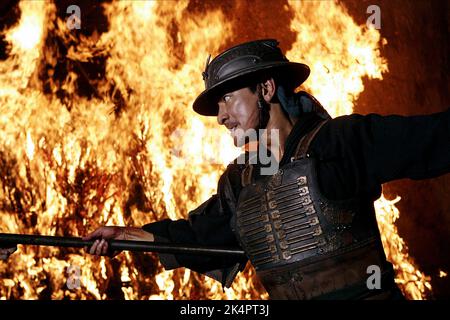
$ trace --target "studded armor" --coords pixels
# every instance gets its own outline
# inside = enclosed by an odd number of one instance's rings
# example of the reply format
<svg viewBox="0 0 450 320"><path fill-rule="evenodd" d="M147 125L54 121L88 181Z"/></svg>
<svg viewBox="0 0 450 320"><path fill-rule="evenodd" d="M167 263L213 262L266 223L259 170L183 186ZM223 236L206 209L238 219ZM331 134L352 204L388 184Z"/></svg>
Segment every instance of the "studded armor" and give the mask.
<svg viewBox="0 0 450 320"><path fill-rule="evenodd" d="M333 201L326 198L321 194L315 169L315 159L308 155L307 150L312 139L326 121L324 121L301 140L291 162L279 169L275 175L263 177L253 182L251 165L247 165L242 174L243 189L240 194L236 214L236 231L242 246L256 270L262 277L263 283L277 281L272 271L284 269L289 276L282 275L279 282L288 281L300 284L302 294L295 296L295 298L308 298L307 290L314 291L314 283L309 288L307 282L301 280L305 274L314 274L314 264L319 261L339 261L340 256L342 263L332 264L326 268L338 274L347 272L345 260L347 259L348 267L356 266L357 270L339 285L334 278L333 284L316 294L322 294L358 281L363 281L366 276L365 268L370 264L382 265L385 260L374 212L368 209L368 202L360 199L352 199L341 201ZM270 297L281 298L286 296L272 292ZM357 262L367 264L360 267ZM355 255L365 258L355 258ZM304 282L306 287L302 287Z"/></svg>

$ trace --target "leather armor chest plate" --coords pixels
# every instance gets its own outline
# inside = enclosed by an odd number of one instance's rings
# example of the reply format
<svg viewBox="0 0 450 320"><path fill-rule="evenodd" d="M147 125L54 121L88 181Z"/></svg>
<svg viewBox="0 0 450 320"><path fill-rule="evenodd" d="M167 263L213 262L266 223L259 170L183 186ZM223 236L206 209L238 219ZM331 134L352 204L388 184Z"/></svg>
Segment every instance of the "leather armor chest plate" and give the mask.
<svg viewBox="0 0 450 320"><path fill-rule="evenodd" d="M275 175L264 177L244 187L240 194L237 208L236 223L236 229L242 246L254 266L258 271L286 265L301 261L312 261L318 258L341 253L360 247L373 240L378 231L375 218L363 210L358 200L332 201L326 199L320 194L316 176L314 158L304 158L292 162L280 169Z"/></svg>

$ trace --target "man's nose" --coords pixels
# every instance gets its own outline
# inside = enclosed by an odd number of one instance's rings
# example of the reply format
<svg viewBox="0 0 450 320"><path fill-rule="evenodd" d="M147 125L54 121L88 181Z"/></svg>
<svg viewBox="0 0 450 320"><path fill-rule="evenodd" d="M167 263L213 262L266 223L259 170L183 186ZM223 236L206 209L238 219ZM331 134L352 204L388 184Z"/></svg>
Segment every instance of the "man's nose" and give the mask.
<svg viewBox="0 0 450 320"><path fill-rule="evenodd" d="M217 119L219 125L223 125L224 123L228 118L229 117L226 111L226 107L220 104L219 105Z"/></svg>

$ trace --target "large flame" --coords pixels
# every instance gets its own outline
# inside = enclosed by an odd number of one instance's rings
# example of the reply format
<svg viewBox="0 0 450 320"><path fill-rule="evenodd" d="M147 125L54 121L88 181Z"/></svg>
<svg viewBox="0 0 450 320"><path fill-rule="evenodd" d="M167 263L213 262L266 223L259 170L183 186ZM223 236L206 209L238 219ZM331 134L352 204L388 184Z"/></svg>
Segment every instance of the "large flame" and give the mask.
<svg viewBox="0 0 450 320"><path fill-rule="evenodd" d="M0 232L77 236L83 235L101 225L141 225L164 218L182 218L216 191L217 181L226 164L238 154L226 132L215 128L215 120L200 118L191 111L190 104L204 87L200 77L208 53L215 55L227 44L238 41L231 24L220 9L203 13L191 13L188 2L122 1L104 5L104 11L109 20L108 32L88 36L76 35L57 14L56 5L47 2L22 1L20 22L4 32L10 48L8 58L0 63L0 219ZM269 297L254 276L254 270L249 266L237 277L231 288L223 290L219 283L186 269L164 271L153 255L123 253L113 260L92 258L76 250L45 247L19 246L19 251L5 263L0 263L0 298L5 299L112 299L265 299ZM378 31L357 25L339 4L328 1L289 2L295 15L290 28L297 33L297 39L287 54L290 59L307 63L313 70L306 86L334 116L352 113L353 102L363 90L362 77L379 78L387 71L387 63L379 54L380 36ZM431 287L428 279L414 266L394 225L398 212L395 205L382 197L375 205L387 255L398 271L398 283L408 297L420 300ZM104 77L96 79L86 74L83 63L94 63L106 59ZM60 81L54 76L63 61L70 61L65 78ZM67 49L64 57L52 44L56 38ZM80 94L80 76L88 84L90 94ZM206 161L215 157L221 161Z"/></svg>

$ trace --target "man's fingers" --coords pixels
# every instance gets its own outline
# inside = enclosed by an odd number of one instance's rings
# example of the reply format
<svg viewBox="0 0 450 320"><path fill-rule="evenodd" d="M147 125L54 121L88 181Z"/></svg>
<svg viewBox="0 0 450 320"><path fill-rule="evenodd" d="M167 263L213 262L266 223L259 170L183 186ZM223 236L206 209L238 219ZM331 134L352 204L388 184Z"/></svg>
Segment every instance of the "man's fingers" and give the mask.
<svg viewBox="0 0 450 320"><path fill-rule="evenodd" d="M103 241L102 239L98 244L95 251L95 255L96 255L100 256L102 251L102 247Z"/></svg>
<svg viewBox="0 0 450 320"><path fill-rule="evenodd" d="M89 252L90 254L95 255L96 253L97 247L100 241L99 240L95 240L93 244L89 250Z"/></svg>
<svg viewBox="0 0 450 320"><path fill-rule="evenodd" d="M108 251L109 247L108 242L106 239L114 238L114 236L112 232L110 227L101 227L103 228L99 228L93 232L84 237L81 238L86 241L95 239L95 240L92 246L88 249L90 254L98 256L104 256L110 254Z"/></svg>
<svg viewBox="0 0 450 320"><path fill-rule="evenodd" d="M95 254L99 256L104 255L106 255L107 251L107 244L106 240L102 239L97 246L95 253Z"/></svg>
<svg viewBox="0 0 450 320"><path fill-rule="evenodd" d="M96 238L101 238L102 236L102 230L103 229L99 228L97 229L93 232L90 233L84 237L82 237L82 240L90 240Z"/></svg>
<svg viewBox="0 0 450 320"><path fill-rule="evenodd" d="M104 241L102 247L102 255L108 255L109 251L108 253L108 242L106 240L102 240Z"/></svg>

